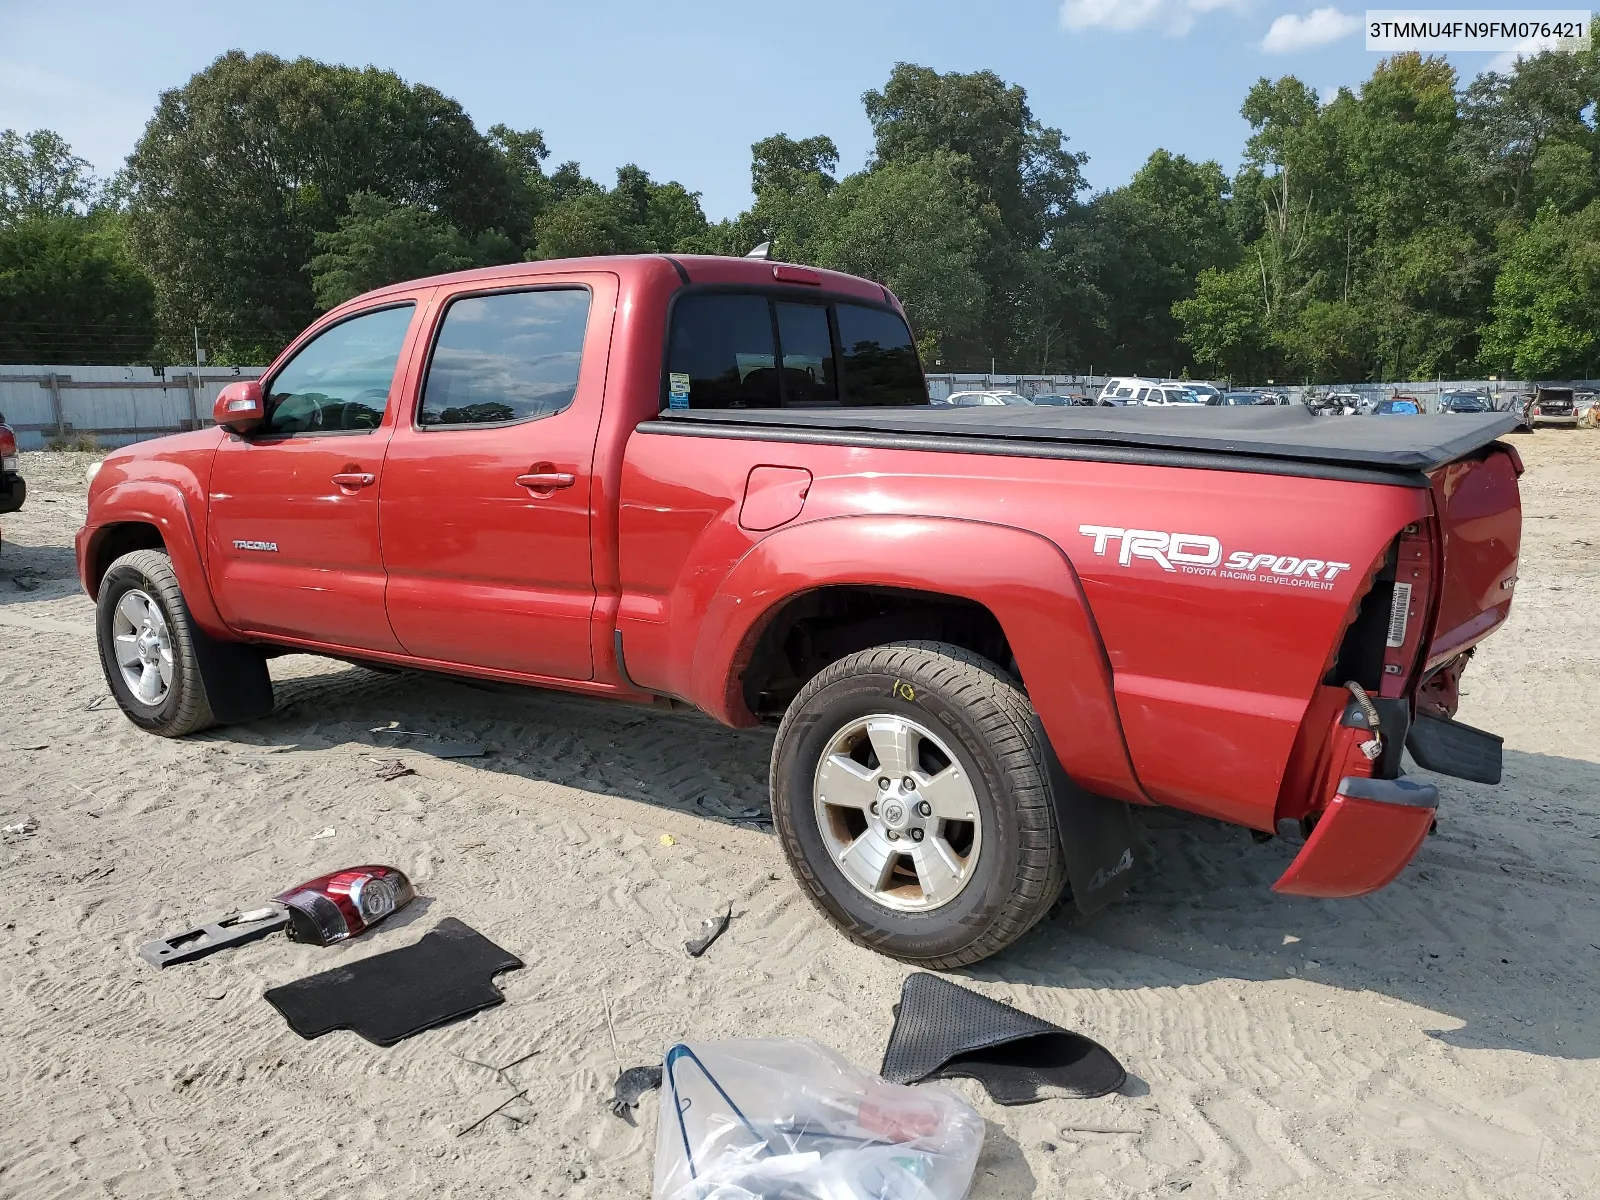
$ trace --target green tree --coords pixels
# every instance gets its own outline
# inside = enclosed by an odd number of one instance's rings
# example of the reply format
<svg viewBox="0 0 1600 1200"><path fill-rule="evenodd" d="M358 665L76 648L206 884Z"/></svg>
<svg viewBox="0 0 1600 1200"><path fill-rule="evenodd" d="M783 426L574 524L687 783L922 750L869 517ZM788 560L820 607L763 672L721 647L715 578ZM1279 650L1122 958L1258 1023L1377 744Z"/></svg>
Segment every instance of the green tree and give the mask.
<svg viewBox="0 0 1600 1200"><path fill-rule="evenodd" d="M48 217L85 213L96 197L97 187L87 161L72 154L70 145L53 130L39 129L23 136L9 129L0 131L0 226L27 218Z"/></svg>
<svg viewBox="0 0 1600 1200"><path fill-rule="evenodd" d="M325 310L372 289L415 278L518 259L509 238L495 230L470 240L435 214L370 193L359 192L349 197L349 210L339 221L336 231L315 234L315 244L321 252L310 260L309 268L317 304Z"/></svg>
<svg viewBox="0 0 1600 1200"><path fill-rule="evenodd" d="M542 259L622 254L683 251L696 248L706 235L708 226L697 193L691 193L676 181L658 185L638 166L630 164L618 169L616 186L608 191L580 175L575 164L567 164L550 179L551 202L536 220L534 246L527 257Z"/></svg>
<svg viewBox="0 0 1600 1200"><path fill-rule="evenodd" d="M1111 370L1145 370L1152 366L1172 372L1194 361L1173 311L1174 304L1192 297L1199 274L1209 268L1227 269L1240 260L1240 246L1228 219L1229 183L1216 162L1198 163L1160 149L1152 154L1127 186L1097 196L1091 205L1087 230L1096 247L1095 278L1102 304L1102 328L1091 357Z"/></svg>
<svg viewBox="0 0 1600 1200"><path fill-rule="evenodd" d="M873 169L941 157L965 184L969 216L987 232L977 266L984 283L982 319L970 335L945 344L947 357L963 365L975 365L991 358L1049 361L1053 352L1067 359L1082 349L1081 315L1091 307L1091 288L1075 238L1085 155L1068 151L1062 131L1042 125L1031 112L1025 90L987 71L944 74L903 62L895 67L883 91L868 91L862 99L876 139Z"/></svg>
<svg viewBox="0 0 1600 1200"><path fill-rule="evenodd" d="M1491 319L1482 330L1480 360L1485 368L1509 371L1522 378L1587 377L1594 372L1600 346L1600 200L1573 214L1561 214L1552 205L1540 211L1527 229L1516 236L1506 250L1504 262L1495 284Z"/></svg>
<svg viewBox="0 0 1600 1200"><path fill-rule="evenodd" d="M1173 310L1185 329L1184 339L1192 349L1196 362L1221 376L1244 380L1261 380L1275 376L1281 356L1268 315L1265 287L1254 262L1248 261L1230 270L1207 269L1199 275L1193 297L1176 303Z"/></svg>
<svg viewBox="0 0 1600 1200"><path fill-rule="evenodd" d="M129 257L114 214L101 213L89 218L66 214L26 216L0 227L0 362L39 364L86 363L131 363L148 361L154 347L153 290L149 280Z"/></svg>
<svg viewBox="0 0 1600 1200"><path fill-rule="evenodd" d="M827 217L811 258L816 264L882 282L899 296L931 362L944 358L947 347L959 345L975 336L983 316L984 282L978 270L989 232L973 216L958 165L945 155L892 164L851 176L832 189L826 201Z"/></svg>
<svg viewBox="0 0 1600 1200"><path fill-rule="evenodd" d="M194 324L204 327L215 351L257 361L269 356L317 313L317 299L307 264L316 252L316 234L335 232L353 194L367 191L433 214L472 238L497 227L518 241L527 231L506 227L516 214L520 186L507 155L476 130L459 105L430 87L407 84L393 73L231 51L179 88L165 92L128 162L133 250L155 282L158 319L173 348L184 345Z"/></svg>

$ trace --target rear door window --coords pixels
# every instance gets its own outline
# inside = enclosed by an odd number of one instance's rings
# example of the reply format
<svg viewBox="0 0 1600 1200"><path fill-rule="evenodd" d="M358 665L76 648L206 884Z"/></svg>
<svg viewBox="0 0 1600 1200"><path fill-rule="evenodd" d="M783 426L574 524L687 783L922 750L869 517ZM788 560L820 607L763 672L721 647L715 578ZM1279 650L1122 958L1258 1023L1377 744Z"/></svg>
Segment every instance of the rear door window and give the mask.
<svg viewBox="0 0 1600 1200"><path fill-rule="evenodd" d="M927 403L925 384L915 347L905 321L897 313L853 304L837 304L836 311L838 324L843 392L842 403L849 406L918 405Z"/></svg>
<svg viewBox="0 0 1600 1200"><path fill-rule="evenodd" d="M426 428L513 422L542 418L564 411L575 397L590 307L590 291L582 288L555 288L464 297L451 303L440 326L419 409L417 425Z"/></svg>

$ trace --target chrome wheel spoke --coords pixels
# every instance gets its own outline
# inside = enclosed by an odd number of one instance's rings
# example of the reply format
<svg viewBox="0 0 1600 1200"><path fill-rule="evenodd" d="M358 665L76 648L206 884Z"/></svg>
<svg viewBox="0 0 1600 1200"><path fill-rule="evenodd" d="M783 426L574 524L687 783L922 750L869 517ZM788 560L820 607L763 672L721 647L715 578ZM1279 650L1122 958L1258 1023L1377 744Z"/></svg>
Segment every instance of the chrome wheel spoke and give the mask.
<svg viewBox="0 0 1600 1200"><path fill-rule="evenodd" d="M844 755L835 753L825 757L818 770L816 783L819 803L831 806L865 810L877 799L878 789L876 782L877 774Z"/></svg>
<svg viewBox="0 0 1600 1200"><path fill-rule="evenodd" d="M837 855L838 865L857 887L871 894L881 890L888 878L895 855L893 847L880 833L870 828Z"/></svg>
<svg viewBox="0 0 1600 1200"><path fill-rule="evenodd" d="M171 686L174 669L173 657L170 649L163 648L158 657L157 666L163 691Z"/></svg>
<svg viewBox="0 0 1600 1200"><path fill-rule="evenodd" d="M136 634L131 633L113 635L113 639L115 652L119 665L126 668L140 663L140 658Z"/></svg>
<svg viewBox="0 0 1600 1200"><path fill-rule="evenodd" d="M965 866L943 839L934 837L917 843L911 851L911 857L924 897L933 904L941 904L953 898L960 890L965 881Z"/></svg>
<svg viewBox="0 0 1600 1200"><path fill-rule="evenodd" d="M141 671L135 693L140 700L147 704L154 704L160 697L163 690L159 669L152 663L145 663Z"/></svg>
<svg viewBox="0 0 1600 1200"><path fill-rule="evenodd" d="M959 764L953 763L932 777L918 775L917 797L929 805L932 811L931 815L940 819L966 821L976 819L976 798L972 787Z"/></svg>
<svg viewBox="0 0 1600 1200"><path fill-rule="evenodd" d="M118 602L116 612L136 632L140 631L149 618L149 609L148 602L142 593L135 591L129 591Z"/></svg>
<svg viewBox="0 0 1600 1200"><path fill-rule="evenodd" d="M879 762L879 770L893 779L902 778L909 774L915 763L916 735L910 723L898 717L882 717L871 720L867 726L867 734Z"/></svg>

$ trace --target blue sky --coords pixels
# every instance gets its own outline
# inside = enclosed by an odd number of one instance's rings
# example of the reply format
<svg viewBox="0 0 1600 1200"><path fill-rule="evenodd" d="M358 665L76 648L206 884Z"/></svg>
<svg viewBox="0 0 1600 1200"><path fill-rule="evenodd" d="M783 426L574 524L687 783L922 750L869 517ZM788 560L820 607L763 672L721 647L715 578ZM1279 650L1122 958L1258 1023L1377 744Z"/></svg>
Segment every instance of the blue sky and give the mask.
<svg viewBox="0 0 1600 1200"><path fill-rule="evenodd" d="M807 4L764 5L721 0L541 2L162 4L0 1L0 128L55 127L104 175L116 169L141 132L161 90L177 86L230 47L387 68L456 97L483 129L497 122L544 129L555 162L576 157L588 173L609 183L616 167L633 160L659 179L675 178L701 194L712 219L733 215L749 203L749 144L772 133L832 135L849 170L864 163L872 144L859 96L884 82L896 61L913 61L941 71L988 69L1026 88L1035 114L1090 156L1086 177L1096 189L1119 185L1159 146L1234 169L1247 129L1237 112L1246 90L1257 77L1293 73L1323 92L1364 80L1377 60L1359 37L1360 8L1273 0L967 0L812 0ZM1488 53L1451 56L1466 76L1489 65Z"/></svg>

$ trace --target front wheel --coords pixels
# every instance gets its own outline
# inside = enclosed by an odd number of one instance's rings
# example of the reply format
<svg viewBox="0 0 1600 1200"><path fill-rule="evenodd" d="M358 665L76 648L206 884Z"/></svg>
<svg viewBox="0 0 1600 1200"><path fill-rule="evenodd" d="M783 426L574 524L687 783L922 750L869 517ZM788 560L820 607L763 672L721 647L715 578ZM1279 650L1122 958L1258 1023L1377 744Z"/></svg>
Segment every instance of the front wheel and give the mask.
<svg viewBox="0 0 1600 1200"><path fill-rule="evenodd" d="M196 639L204 635L193 624L168 556L160 551L140 550L119 557L107 570L98 593L96 626L99 651L105 677L120 708L137 726L162 736L177 737L211 726L215 720L207 695L196 650Z"/></svg>
<svg viewBox="0 0 1600 1200"><path fill-rule="evenodd" d="M802 688L780 726L772 760L771 789L774 818L791 868L821 913L852 940L895 957L937 969L966 965L996 953L1022 935L1047 912L1062 890L1065 874L1044 753L1026 696L997 666L962 648L938 642L903 642L859 652L831 665Z"/></svg>

